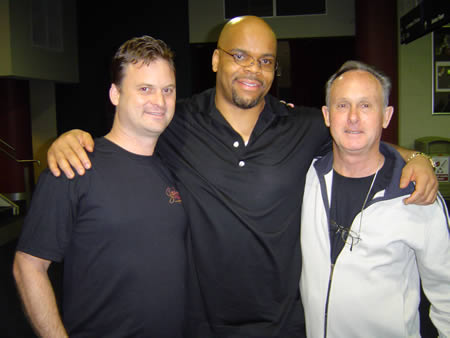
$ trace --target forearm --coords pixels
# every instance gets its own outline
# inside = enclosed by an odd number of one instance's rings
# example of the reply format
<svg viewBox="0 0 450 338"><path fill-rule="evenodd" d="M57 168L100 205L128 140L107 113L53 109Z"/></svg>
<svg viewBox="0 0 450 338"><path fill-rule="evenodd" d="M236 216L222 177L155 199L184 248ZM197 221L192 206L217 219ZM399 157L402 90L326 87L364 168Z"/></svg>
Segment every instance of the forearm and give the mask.
<svg viewBox="0 0 450 338"><path fill-rule="evenodd" d="M413 150L412 150L405 148L399 146L391 143L388 143L388 144L396 149L404 160L405 160L405 162L417 151Z"/></svg>
<svg viewBox="0 0 450 338"><path fill-rule="evenodd" d="M431 204L436 199L438 188L438 184L436 176L434 172L434 164L432 160L428 155L394 145L395 144L389 144L397 150L405 161L406 164L402 171L402 175L400 181L400 188L404 188L411 182L415 182L415 190L413 194L404 200L405 204L417 204L422 205Z"/></svg>
<svg viewBox="0 0 450 338"><path fill-rule="evenodd" d="M398 151L401 156L405 161L407 163L416 158L421 158L427 162L427 165L430 165L434 169L435 165L432 159L429 155L422 153L424 152L419 152L415 150L412 150L401 147L397 145L391 144L390 145L392 146Z"/></svg>
<svg viewBox="0 0 450 338"><path fill-rule="evenodd" d="M13 271L17 286L20 295L27 315L32 325L38 336L43 337L69 337L64 327L59 313L55 296L52 286L47 273L46 268L38 267L27 259L27 254L17 252Z"/></svg>

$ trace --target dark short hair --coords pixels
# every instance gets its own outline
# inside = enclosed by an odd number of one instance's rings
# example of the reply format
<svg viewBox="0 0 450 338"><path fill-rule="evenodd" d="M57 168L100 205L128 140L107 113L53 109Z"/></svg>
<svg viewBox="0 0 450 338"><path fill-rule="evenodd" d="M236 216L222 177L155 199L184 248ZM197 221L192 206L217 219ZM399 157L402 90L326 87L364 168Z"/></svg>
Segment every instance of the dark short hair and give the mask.
<svg viewBox="0 0 450 338"><path fill-rule="evenodd" d="M142 61L145 65L149 65L152 62L158 59L166 60L173 71L175 72L174 53L164 41L156 39L150 36L145 35L140 37L135 37L123 43L116 52L112 60L111 67L111 82L120 87L120 85L124 76L124 70L128 64L136 64Z"/></svg>
<svg viewBox="0 0 450 338"><path fill-rule="evenodd" d="M375 76L380 83L382 87L383 93L383 99L385 107L387 107L389 102L389 98L391 87L391 82L389 78L382 72L378 70L374 67L359 61L350 60L346 62L340 67L338 71L331 76L328 80L326 84L326 105L329 106L330 95L331 87L335 80L340 76L348 71L359 70L365 71Z"/></svg>

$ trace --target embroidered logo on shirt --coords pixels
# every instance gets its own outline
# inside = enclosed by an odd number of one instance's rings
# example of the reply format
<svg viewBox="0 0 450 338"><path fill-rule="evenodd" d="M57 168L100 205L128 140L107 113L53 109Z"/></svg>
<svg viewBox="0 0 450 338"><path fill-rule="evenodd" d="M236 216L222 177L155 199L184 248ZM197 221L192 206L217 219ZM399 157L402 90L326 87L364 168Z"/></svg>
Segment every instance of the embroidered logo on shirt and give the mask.
<svg viewBox="0 0 450 338"><path fill-rule="evenodd" d="M169 203L171 204L176 203L180 203L182 202L179 192L173 187L168 187L166 190L166 194L169 198Z"/></svg>

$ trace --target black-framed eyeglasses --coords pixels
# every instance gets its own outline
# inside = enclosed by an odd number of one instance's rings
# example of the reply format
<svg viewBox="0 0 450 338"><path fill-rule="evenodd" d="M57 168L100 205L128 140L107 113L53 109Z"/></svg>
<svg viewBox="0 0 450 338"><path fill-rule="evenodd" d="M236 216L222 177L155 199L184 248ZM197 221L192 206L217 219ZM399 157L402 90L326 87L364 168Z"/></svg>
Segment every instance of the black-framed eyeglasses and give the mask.
<svg viewBox="0 0 450 338"><path fill-rule="evenodd" d="M361 240L361 238L358 233L355 232L348 228L342 226L338 224L332 219L330 219L331 227L331 231L334 231L335 234L340 236L346 245L350 245L350 250L352 250L353 246L358 244Z"/></svg>
<svg viewBox="0 0 450 338"><path fill-rule="evenodd" d="M262 70L269 72L275 72L278 68L278 63L275 57L267 56L262 57L258 59L256 59L252 56L245 53L241 51L239 52L229 52L220 47L216 48L220 50L232 57L235 63L242 67L248 67L252 65L257 62ZM276 76L279 76L278 71Z"/></svg>

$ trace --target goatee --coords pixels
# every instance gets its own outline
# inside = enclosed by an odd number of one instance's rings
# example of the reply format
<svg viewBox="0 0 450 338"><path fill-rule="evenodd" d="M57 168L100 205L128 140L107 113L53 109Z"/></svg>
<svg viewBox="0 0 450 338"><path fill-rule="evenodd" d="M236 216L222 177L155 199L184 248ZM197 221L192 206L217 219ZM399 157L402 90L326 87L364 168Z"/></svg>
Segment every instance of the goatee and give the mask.
<svg viewBox="0 0 450 338"><path fill-rule="evenodd" d="M242 109L250 109L256 106L260 101L263 96L263 94L261 94L257 97L253 99L246 99L242 97L237 94L236 90L232 89L232 99L234 104L238 107Z"/></svg>

